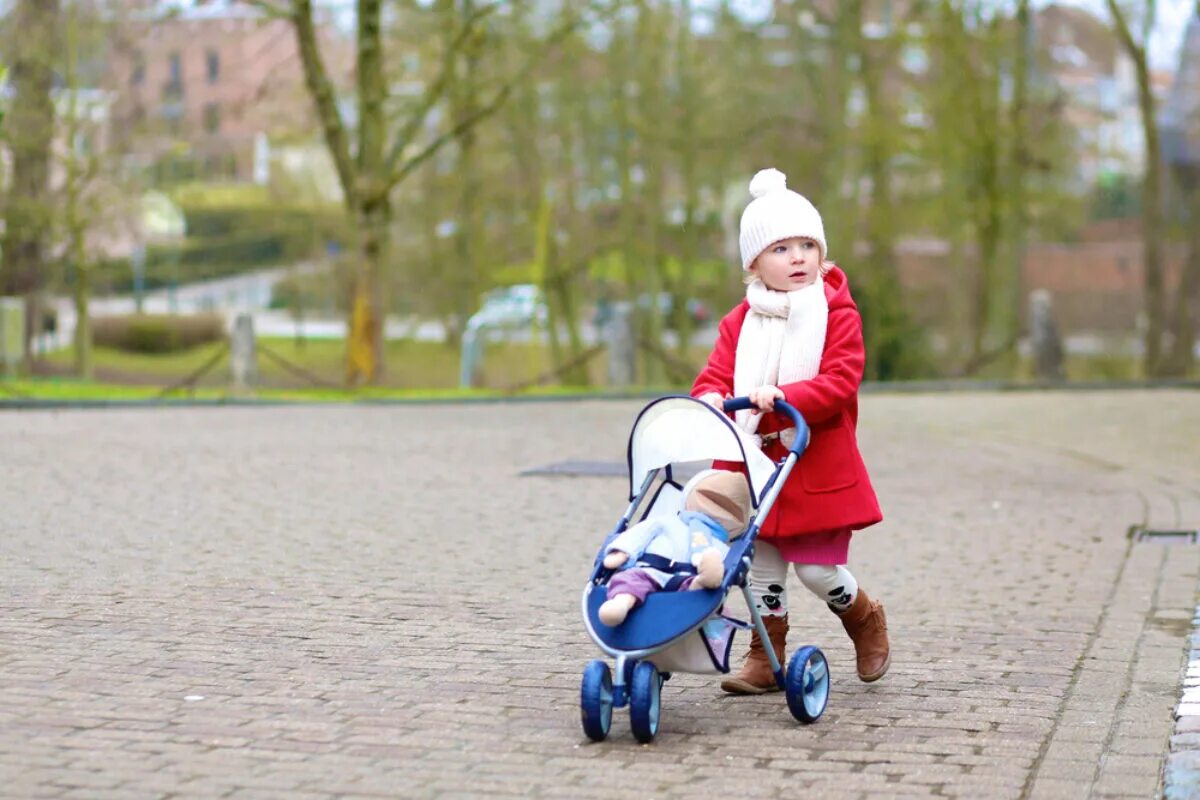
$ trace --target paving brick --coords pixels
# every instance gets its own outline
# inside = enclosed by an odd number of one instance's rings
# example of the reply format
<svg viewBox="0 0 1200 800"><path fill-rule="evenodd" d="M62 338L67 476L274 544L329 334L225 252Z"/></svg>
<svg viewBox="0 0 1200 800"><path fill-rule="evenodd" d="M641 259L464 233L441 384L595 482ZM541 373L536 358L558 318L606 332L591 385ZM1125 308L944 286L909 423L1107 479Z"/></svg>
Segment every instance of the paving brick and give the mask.
<svg viewBox="0 0 1200 800"><path fill-rule="evenodd" d="M1032 800L1085 800L1091 796L1091 782L1056 778L1040 778L1034 783L1028 796Z"/></svg>

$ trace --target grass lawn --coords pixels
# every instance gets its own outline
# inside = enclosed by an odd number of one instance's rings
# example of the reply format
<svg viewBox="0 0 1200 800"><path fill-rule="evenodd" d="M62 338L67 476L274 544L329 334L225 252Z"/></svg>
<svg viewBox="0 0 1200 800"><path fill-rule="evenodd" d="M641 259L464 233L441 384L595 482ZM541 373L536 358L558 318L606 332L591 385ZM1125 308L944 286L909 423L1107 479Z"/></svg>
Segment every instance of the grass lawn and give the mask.
<svg viewBox="0 0 1200 800"><path fill-rule="evenodd" d="M592 387L538 385L538 379L551 371L551 359L546 347L539 344L488 343L476 376L477 389L459 390L459 351L442 343L399 340L386 342L384 375L380 385L350 392L342 388L345 352L343 340L297 340L290 338L259 338L259 399L319 401L369 400L375 398L489 397L531 393L546 395L592 391L603 392L607 365L602 351L588 361L587 368ZM0 398L30 396L49 399L149 399L161 396L219 399L228 396L229 360L226 343L215 343L172 354L140 354L99 347L94 352L95 382L85 382L71 377L75 357L72 350L57 351L41 359L34 379L0 384ZM698 352L692 355L698 369L706 354ZM665 386L664 393L686 388Z"/></svg>
<svg viewBox="0 0 1200 800"><path fill-rule="evenodd" d="M337 402L374 400L573 395L592 392L606 395L606 354L602 351L586 363L591 386L562 386L550 381L540 386L537 379L550 371L550 353L540 344L494 343L486 347L474 390L458 389L459 351L440 343L400 340L386 342L384 375L380 385L354 390L343 389L344 343L340 340L296 340L289 338L263 338L259 340L259 384L253 398L268 401ZM73 352L68 349L45 356L33 378L0 383L0 402L33 398L44 400L120 401L183 398L218 401L230 399L228 354L224 342L171 354L137 354L99 347L95 353L95 380L90 382L72 378ZM1068 357L1066 366L1068 381L1136 381L1142 377L1135 359L1111 356L1099 358ZM1024 382L1030 379L1029 366L1010 356L1006 362L990 364L977 379ZM632 387L627 394L686 392L686 385L662 385L655 389ZM697 370L708 353L697 350L688 355Z"/></svg>

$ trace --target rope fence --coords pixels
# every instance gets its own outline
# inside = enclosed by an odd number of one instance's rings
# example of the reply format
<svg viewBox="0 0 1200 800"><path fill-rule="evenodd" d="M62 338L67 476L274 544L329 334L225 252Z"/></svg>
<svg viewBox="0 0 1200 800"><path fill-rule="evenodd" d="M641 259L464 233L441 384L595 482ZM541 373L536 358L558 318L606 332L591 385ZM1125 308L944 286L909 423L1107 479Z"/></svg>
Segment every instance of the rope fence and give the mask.
<svg viewBox="0 0 1200 800"><path fill-rule="evenodd" d="M196 384L201 378L217 366L229 351L229 343L226 339L219 348L197 369L179 381L165 387L157 393L157 398L163 398L186 387L191 395L195 395Z"/></svg>
<svg viewBox="0 0 1200 800"><path fill-rule="evenodd" d="M259 341L257 345L257 351L287 372L317 387L331 389L343 389L342 385L322 378L282 356L264 345Z"/></svg>

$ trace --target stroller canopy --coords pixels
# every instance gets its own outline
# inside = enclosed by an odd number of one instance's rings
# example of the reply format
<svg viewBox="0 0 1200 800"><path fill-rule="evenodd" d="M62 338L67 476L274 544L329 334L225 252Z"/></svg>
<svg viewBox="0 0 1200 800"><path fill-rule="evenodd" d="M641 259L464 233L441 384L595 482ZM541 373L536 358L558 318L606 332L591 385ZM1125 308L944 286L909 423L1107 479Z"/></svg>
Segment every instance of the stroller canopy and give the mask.
<svg viewBox="0 0 1200 800"><path fill-rule="evenodd" d="M747 465L753 503L757 507L760 494L776 468L774 464L728 417L701 401L685 396L670 396L654 401L644 408L635 422L629 438L628 457L631 501L635 496L647 474L656 469L675 464L714 460L741 462Z"/></svg>

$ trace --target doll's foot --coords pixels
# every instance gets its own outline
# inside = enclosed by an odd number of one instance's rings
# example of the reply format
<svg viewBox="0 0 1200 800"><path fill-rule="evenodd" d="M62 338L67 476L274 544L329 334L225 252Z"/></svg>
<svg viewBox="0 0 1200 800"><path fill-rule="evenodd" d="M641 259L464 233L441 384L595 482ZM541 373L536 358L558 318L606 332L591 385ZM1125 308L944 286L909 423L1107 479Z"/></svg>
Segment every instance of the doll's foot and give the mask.
<svg viewBox="0 0 1200 800"><path fill-rule="evenodd" d="M719 587L724 577L724 565L723 560L717 552L711 550L702 553L697 564L697 574L689 588L694 589L711 589Z"/></svg>
<svg viewBox="0 0 1200 800"><path fill-rule="evenodd" d="M624 621L630 611L637 603L636 597L631 594L618 594L601 605L598 611L598 615L601 622L609 626L615 626Z"/></svg>

